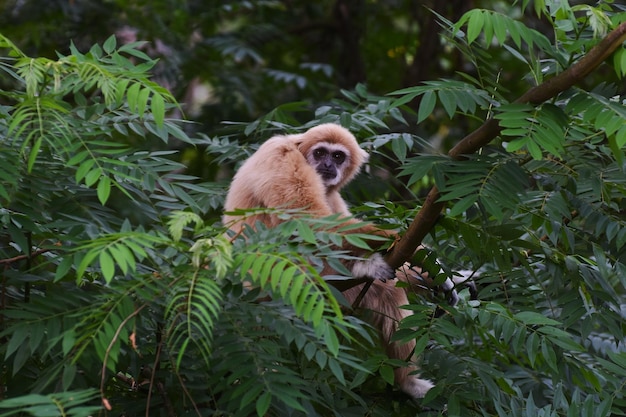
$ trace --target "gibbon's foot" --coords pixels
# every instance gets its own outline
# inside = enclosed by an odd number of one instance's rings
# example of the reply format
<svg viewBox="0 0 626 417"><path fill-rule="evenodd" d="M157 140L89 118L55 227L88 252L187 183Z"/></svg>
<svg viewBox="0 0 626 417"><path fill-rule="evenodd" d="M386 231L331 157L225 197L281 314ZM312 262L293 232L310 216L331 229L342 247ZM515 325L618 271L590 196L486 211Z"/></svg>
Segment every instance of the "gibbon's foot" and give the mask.
<svg viewBox="0 0 626 417"><path fill-rule="evenodd" d="M414 375L410 375L401 385L400 388L407 394L416 399L423 398L430 389L434 387L434 384L429 380L421 379Z"/></svg>
<svg viewBox="0 0 626 417"><path fill-rule="evenodd" d="M395 276L395 270L391 268L379 253L375 253L365 260L356 261L352 268L352 273L354 278L370 278L380 280L385 283L387 279L393 279Z"/></svg>

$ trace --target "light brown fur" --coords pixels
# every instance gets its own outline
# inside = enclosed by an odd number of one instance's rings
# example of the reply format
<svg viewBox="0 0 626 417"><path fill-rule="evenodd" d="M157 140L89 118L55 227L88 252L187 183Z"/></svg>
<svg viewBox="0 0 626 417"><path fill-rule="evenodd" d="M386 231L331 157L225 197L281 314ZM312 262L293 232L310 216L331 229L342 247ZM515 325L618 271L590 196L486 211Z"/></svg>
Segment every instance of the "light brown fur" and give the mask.
<svg viewBox="0 0 626 417"><path fill-rule="evenodd" d="M347 130L335 124L324 124L310 129L302 134L275 136L264 143L242 166L234 177L224 207L226 212L238 209L266 208L301 209L314 216L323 217L338 213L347 217L352 216L339 192L359 171L368 156L359 146L353 135ZM380 331L382 340L390 357L404 360L411 358L415 343L411 342L403 344L391 343L391 337L397 328L398 321L412 313L397 307L408 303L405 291L395 286L395 281L374 280L372 285L360 303L360 307L373 311L372 322ZM337 143L348 150L348 165L342 173L342 179L335 185L326 187L315 169L307 162L306 155L318 142ZM432 386L430 381L420 379L411 373L417 371L417 367L409 366L395 370L396 381L405 392L416 398L423 397ZM276 226L281 220L271 213L243 217L225 213L222 221L232 230L239 233L245 224L253 226L258 220L269 227ZM371 225L361 227L353 232L385 235L390 234ZM347 290L343 293L351 304L358 297L362 284ZM366 256L365 251L352 247L347 247L355 256ZM353 218L348 222L357 222ZM397 276L404 275L398 271Z"/></svg>

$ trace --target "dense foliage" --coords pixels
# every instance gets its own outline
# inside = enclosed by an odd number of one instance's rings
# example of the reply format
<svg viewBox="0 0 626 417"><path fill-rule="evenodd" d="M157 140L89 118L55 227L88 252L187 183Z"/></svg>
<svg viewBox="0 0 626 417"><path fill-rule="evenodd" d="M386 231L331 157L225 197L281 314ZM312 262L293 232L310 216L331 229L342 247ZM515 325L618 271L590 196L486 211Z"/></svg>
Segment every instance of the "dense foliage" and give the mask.
<svg viewBox="0 0 626 417"><path fill-rule="evenodd" d="M29 55L5 36L0 36L0 140L1 281L0 288L0 416L180 415L497 416L625 416L626 354L626 99L622 77L626 74L626 10L607 1L595 6L546 1L524 2L507 9L473 9L453 20L434 13L441 28L441 44L466 64L448 77L386 89L385 76L341 90L321 88L328 63L303 67L315 76L264 67L263 56L240 37L223 35L204 38L206 77L230 115L261 115L250 121L235 118L220 130L207 118L199 119L217 133L207 136L176 116L182 114L174 85L169 91L150 77L162 71L141 42L121 43L113 36L91 47L71 45L56 57ZM345 237L332 231L336 218L306 220L285 212L282 226L229 237L218 220L229 174L273 132L294 132L329 120L350 128L372 154L370 169L346 193L358 215L403 232L430 200L423 196L433 185L446 208L424 241L447 277L469 269L479 289L478 301L460 287L461 302L453 308L435 295L409 294L413 315L401 322L397 340L415 339L424 375L437 383L422 402L409 399L393 387L393 367L402 363L385 357L370 326L349 313L339 293L317 273L321 258L337 264L345 254L332 249ZM542 102L518 99L528 86L542 86L580 64L603 39L613 39L614 52L588 75ZM257 29L263 19L281 25L288 16L278 2L244 2L239 7L211 5L201 19L228 15L238 30ZM446 156L442 143L471 133L487 120L496 120L499 128L490 143L472 154ZM290 87L273 96L277 84L246 83L260 72ZM291 101L294 85L315 99L311 103ZM189 15L171 17L179 36L194 28L183 25ZM276 101L274 110L256 108L267 95ZM228 106L228 89L235 84L240 95ZM193 158L210 166L190 171ZM285 45L294 48L298 38L291 35ZM276 53L286 62L289 48ZM545 29L530 27L531 18Z"/></svg>

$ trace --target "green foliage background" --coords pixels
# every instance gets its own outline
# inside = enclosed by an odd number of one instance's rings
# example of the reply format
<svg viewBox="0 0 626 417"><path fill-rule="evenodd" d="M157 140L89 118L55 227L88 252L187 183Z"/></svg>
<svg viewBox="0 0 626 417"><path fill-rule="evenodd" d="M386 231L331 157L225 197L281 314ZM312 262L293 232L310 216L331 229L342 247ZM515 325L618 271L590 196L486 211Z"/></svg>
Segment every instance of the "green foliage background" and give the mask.
<svg viewBox="0 0 626 417"><path fill-rule="evenodd" d="M461 416L602 416L626 414L626 294L626 103L625 99L626 51L622 43L606 62L574 86L543 103L519 104L515 98L578 63L586 52L626 20L625 7L611 2L478 2L468 11L464 2L290 2L110 1L39 2L35 0L3 4L0 41L0 261L3 266L0 294L0 416L184 415ZM373 156L367 171L345 192L358 215L402 231L412 221L430 187L436 185L447 208L425 241L442 268L440 277L470 270L480 291L477 301L460 287L461 302L453 308L435 295L409 294L412 316L401 322L397 340L415 339L424 375L437 383L422 401L411 400L394 388L392 368L403 363L386 358L371 327L347 312L341 295L318 274L321 258L337 264L346 255L332 248L344 238L332 231L336 218L306 220L285 212L283 225L230 240L218 219L229 179L240 162L274 132L298 132L321 122L337 122L352 130ZM490 117L500 122L500 135L477 153L455 161L444 152ZM437 307L446 313L434 319Z"/></svg>

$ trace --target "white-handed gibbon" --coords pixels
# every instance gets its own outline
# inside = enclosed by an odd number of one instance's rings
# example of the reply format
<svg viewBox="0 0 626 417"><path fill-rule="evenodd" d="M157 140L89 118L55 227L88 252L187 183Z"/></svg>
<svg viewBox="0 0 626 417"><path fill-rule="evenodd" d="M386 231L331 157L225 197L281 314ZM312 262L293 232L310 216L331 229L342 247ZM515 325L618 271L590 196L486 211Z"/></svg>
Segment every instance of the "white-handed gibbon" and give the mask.
<svg viewBox="0 0 626 417"><path fill-rule="evenodd" d="M270 213L247 216L238 216L227 213L239 209L268 208L293 209L304 209L307 214L320 217L329 216L338 213L347 217L352 216L339 192L359 171L368 156L348 130L336 124L322 124L299 134L273 136L267 141L243 164L234 177L225 202L223 223L235 232L240 232L246 224L252 226L259 221L269 227L276 226L280 221L279 217ZM354 255L363 259L346 264L355 278L374 278L371 286L360 302L360 307L371 311L371 322L379 330L388 355L392 358L405 360L411 358L415 345L414 341L402 344L390 341L399 321L413 313L398 307L409 303L404 289L396 287L394 277L401 278L406 281L406 269L396 272L387 264L379 253L368 253L356 247L343 247ZM418 367L412 365L394 370L396 381L402 390L414 398L422 398L433 385L430 381L419 378L416 374ZM364 225L353 232L387 236L389 232L381 230L372 225ZM351 304L356 300L364 284L343 291L344 296ZM325 270L321 274L333 274L332 270ZM358 222L353 218L349 222Z"/></svg>

